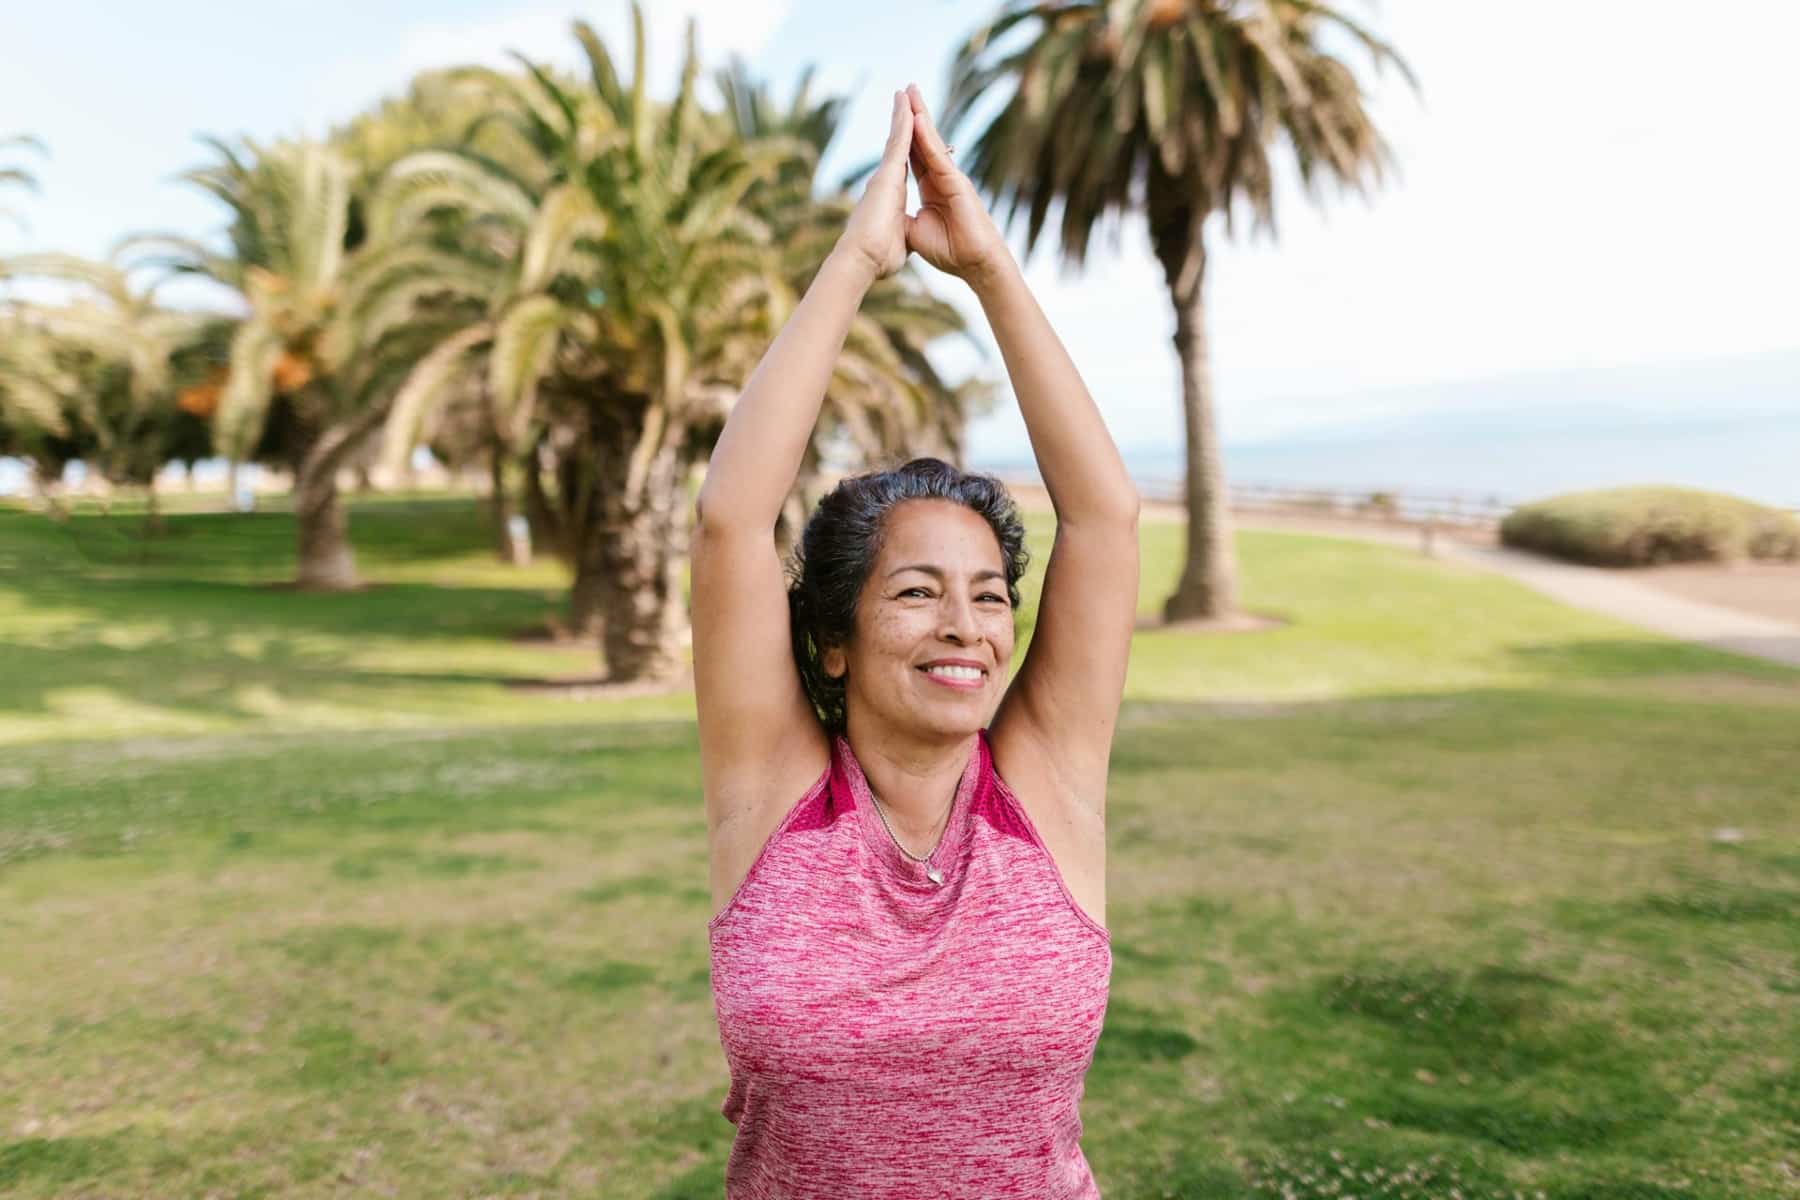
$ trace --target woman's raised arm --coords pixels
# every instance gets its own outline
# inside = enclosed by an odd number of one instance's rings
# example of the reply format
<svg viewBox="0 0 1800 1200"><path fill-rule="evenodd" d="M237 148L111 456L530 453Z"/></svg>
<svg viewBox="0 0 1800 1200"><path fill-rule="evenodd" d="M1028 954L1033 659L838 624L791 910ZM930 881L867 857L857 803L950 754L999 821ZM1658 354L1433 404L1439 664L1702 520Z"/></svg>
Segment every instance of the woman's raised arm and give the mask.
<svg viewBox="0 0 1800 1200"><path fill-rule="evenodd" d="M906 260L905 215L907 156L912 140L912 112L905 92L894 93L889 135L881 160L832 252L751 376L734 405L710 459L697 502L697 524L702 527L723 523L772 533L782 503L793 484L818 417L831 372L862 299L873 282L900 269Z"/></svg>
<svg viewBox="0 0 1800 1200"><path fill-rule="evenodd" d="M1137 524L1141 498L1076 367L1041 309L967 176L958 169L915 88L909 89L916 125L912 160L923 207L908 223L909 244L928 262L967 281L984 310L1004 359L1043 481L1057 514L1057 528L1029 648L992 721L992 738L999 769L1023 775L1048 770L1055 794L1076 800L1082 811L1057 816L1097 827L1103 820L1107 770L1135 621L1139 574Z"/></svg>
<svg viewBox="0 0 1800 1200"><path fill-rule="evenodd" d="M912 116L904 93L895 93L888 144L837 244L749 380L726 421L697 500L691 559L694 678L708 826L751 833L713 838L715 899L728 893L769 831L771 819L812 781L794 776L824 769L824 739L792 654L786 586L773 532L782 501L793 484L818 417L834 362L865 293L875 280L900 269L907 257L903 223Z"/></svg>
<svg viewBox="0 0 1800 1200"><path fill-rule="evenodd" d="M908 243L928 264L965 280L981 303L1005 362L1041 475L1060 522L1135 522L1140 498L1102 419L1072 360L1023 280L1020 270L968 177L956 166L915 86L907 89L917 127L911 157L921 199L920 213L907 219Z"/></svg>

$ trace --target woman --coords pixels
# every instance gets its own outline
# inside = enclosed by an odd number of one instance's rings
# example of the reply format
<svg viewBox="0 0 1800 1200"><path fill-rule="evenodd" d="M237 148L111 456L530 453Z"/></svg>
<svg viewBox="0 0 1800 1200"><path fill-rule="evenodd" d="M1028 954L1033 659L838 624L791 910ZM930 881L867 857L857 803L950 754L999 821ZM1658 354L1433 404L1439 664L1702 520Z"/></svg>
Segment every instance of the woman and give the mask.
<svg viewBox="0 0 1800 1200"><path fill-rule="evenodd" d="M1138 497L1097 410L967 177L957 169L914 86L896 94L885 152L834 249L745 387L719 440L698 499L692 561L695 672L715 915L709 925L713 991L732 1082L721 1112L737 1126L725 1181L728 1199L1090 1197L1098 1194L1079 1143L1081 1090L1103 1019L1112 960L1104 916L1104 804L1108 763L1136 609ZM772 532L818 414L833 362L866 289L903 266L910 252L971 286L1000 345L1059 524L1029 654L1008 687L1024 532L1002 486L930 458L840 483L808 521L787 588ZM923 207L905 214L909 158Z"/></svg>

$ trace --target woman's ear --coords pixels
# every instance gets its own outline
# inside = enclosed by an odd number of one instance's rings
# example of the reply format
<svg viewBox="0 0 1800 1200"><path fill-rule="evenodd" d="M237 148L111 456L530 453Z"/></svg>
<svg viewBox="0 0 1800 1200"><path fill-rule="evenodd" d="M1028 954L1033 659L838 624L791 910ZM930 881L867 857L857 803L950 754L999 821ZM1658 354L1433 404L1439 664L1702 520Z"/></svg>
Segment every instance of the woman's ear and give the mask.
<svg viewBox="0 0 1800 1200"><path fill-rule="evenodd" d="M838 646L832 646L825 649L821 657L821 667L825 675L832 680L842 682L847 672L847 661L843 649Z"/></svg>

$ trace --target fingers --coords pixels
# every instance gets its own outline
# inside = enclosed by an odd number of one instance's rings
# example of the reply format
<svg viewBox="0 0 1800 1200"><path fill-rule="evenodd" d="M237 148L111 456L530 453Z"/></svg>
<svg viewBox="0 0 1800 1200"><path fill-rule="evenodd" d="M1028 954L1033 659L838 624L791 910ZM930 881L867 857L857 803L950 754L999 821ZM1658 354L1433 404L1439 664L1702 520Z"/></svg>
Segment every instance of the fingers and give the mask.
<svg viewBox="0 0 1800 1200"><path fill-rule="evenodd" d="M905 93L897 90L894 94L889 135L883 152L881 168L886 169L896 166L904 173L904 163L914 141L914 117Z"/></svg>
<svg viewBox="0 0 1800 1200"><path fill-rule="evenodd" d="M916 85L908 84L907 92L915 127L913 150L916 170L920 165L935 173L956 174L957 168L947 146L937 131Z"/></svg>

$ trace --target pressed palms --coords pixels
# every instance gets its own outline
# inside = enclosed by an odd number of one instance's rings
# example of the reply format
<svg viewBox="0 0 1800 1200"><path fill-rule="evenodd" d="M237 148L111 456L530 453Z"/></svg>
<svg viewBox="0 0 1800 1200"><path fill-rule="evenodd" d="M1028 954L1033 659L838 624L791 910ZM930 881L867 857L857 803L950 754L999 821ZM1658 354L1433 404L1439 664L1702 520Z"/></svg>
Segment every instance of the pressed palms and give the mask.
<svg viewBox="0 0 1800 1200"><path fill-rule="evenodd" d="M1275 231L1272 150L1286 142L1310 197L1326 179L1361 192L1381 180L1392 155L1364 107L1364 95L1354 72L1325 46L1333 38L1367 52L1378 70L1391 62L1410 83L1413 74L1391 46L1331 4L1302 0L1123 0L1066 4L1015 0L962 44L954 59L944 124L954 127L992 89L1008 88L1004 105L961 158L972 178L1006 207L1007 221L1026 209L1028 254L1057 204L1061 251L1079 267L1101 218L1143 208L1176 315L1175 343L1181 366L1186 458L1187 552L1179 583L1164 605L1164 619L1225 616L1236 606L1236 572L1210 376L1204 316L1205 222L1219 211L1230 236L1238 203L1248 204L1255 230Z"/></svg>
<svg viewBox="0 0 1800 1200"><path fill-rule="evenodd" d="M798 535L822 485L821 463L835 444L847 444L851 470L930 454L961 463L965 423L993 398L992 384L979 378L951 384L924 353L928 344L957 333L982 350L961 312L929 291L915 271L905 270L875 282L855 316L828 383L821 412L776 531L778 545L786 549ZM780 255L780 306L784 314L803 293L842 230L854 201L847 191L880 161L873 158L819 195L818 166L839 129L848 98L828 95L814 103L810 95L813 68L805 69L785 106L735 58L714 75L736 134L747 141L782 141L796 149L771 176L758 180L745 197L745 206L770 228ZM767 344L751 346L754 357L742 366L745 379ZM719 432L716 426L708 430L708 448Z"/></svg>

